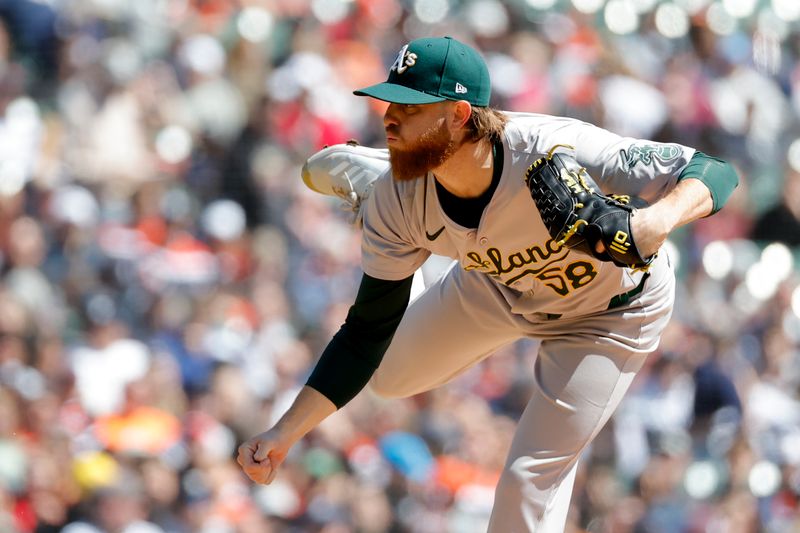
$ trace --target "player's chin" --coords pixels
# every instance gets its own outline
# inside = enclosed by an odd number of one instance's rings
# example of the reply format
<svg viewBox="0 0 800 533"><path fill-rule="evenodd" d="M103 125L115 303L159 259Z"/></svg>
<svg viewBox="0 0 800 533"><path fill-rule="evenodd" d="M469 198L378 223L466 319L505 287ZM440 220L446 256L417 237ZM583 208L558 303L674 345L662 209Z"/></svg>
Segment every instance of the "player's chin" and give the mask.
<svg viewBox="0 0 800 533"><path fill-rule="evenodd" d="M392 175L396 181L412 181L424 176L428 172L423 170L417 169L410 169L402 167L392 166Z"/></svg>

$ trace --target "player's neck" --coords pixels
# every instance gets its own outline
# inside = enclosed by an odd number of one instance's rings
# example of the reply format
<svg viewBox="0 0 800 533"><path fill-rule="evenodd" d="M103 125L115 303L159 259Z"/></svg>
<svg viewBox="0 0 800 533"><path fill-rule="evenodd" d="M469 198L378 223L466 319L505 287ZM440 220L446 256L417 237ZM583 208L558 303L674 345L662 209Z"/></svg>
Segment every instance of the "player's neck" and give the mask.
<svg viewBox="0 0 800 533"><path fill-rule="evenodd" d="M448 191L454 195L463 198L474 198L479 196L487 190L491 184L494 164L492 145L488 139L484 138L476 142L467 142L461 145L457 151L443 164L432 171L439 183Z"/></svg>

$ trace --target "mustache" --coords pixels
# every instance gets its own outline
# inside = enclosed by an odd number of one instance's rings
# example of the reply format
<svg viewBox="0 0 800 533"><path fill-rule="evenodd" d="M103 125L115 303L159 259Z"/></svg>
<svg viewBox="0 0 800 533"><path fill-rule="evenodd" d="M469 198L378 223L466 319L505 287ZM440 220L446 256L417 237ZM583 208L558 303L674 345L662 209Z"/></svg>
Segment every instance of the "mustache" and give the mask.
<svg viewBox="0 0 800 533"><path fill-rule="evenodd" d="M399 128L396 126L392 125L385 127L385 131L387 135L398 136L399 132Z"/></svg>

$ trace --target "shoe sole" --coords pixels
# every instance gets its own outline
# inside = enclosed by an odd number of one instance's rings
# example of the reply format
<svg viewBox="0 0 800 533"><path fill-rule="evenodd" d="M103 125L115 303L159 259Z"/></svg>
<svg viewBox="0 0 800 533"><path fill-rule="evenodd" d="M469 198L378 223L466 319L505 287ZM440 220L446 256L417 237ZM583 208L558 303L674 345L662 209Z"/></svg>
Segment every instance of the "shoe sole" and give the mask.
<svg viewBox="0 0 800 533"><path fill-rule="evenodd" d="M343 188L347 180L342 178L350 171L354 171L354 178L362 178L364 173L374 174L373 178L368 181L370 183L389 168L389 155L387 149L377 149L356 145L340 144L324 148L310 157L304 164L301 170L301 176L304 183L308 188L318 193L335 196L335 188ZM313 176L321 173L324 177L315 183Z"/></svg>

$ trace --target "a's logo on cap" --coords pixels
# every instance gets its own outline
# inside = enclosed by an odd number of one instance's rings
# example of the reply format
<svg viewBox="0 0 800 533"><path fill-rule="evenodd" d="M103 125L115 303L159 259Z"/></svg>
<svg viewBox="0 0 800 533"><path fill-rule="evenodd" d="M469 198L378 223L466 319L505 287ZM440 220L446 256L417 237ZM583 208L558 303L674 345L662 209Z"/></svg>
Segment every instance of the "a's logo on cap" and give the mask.
<svg viewBox="0 0 800 533"><path fill-rule="evenodd" d="M460 94L466 94L468 91L466 87L461 84L457 82L455 86L455 93Z"/></svg>
<svg viewBox="0 0 800 533"><path fill-rule="evenodd" d="M390 68L390 71L397 71L398 74L402 74L410 67L415 66L418 55L412 52L408 52L408 44L401 48L396 59Z"/></svg>

